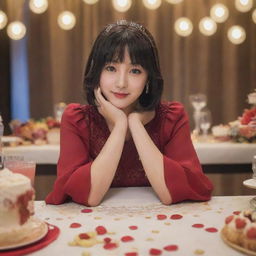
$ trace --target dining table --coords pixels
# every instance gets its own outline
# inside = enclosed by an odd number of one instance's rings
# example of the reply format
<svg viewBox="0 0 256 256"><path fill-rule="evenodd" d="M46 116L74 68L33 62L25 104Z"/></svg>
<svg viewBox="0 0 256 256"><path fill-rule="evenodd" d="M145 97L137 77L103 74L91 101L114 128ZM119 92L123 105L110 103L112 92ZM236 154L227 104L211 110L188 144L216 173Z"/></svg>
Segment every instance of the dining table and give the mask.
<svg viewBox="0 0 256 256"><path fill-rule="evenodd" d="M201 164L205 165L218 164L250 164L254 155L256 155L256 143L245 143L223 142L215 142L193 142L193 144ZM23 156L25 159L34 161L38 164L56 164L58 160L60 148L59 144L54 145L54 144L37 145L31 144L33 145L24 145L13 147L4 147L3 151L6 155Z"/></svg>
<svg viewBox="0 0 256 256"><path fill-rule="evenodd" d="M53 226L57 227L60 231L59 235L55 241L28 255L39 256L65 255L98 256L140 256L163 255L188 256L193 255L222 256L232 256L245 255L239 251L232 248L224 242L221 236L221 231L224 226L226 217L238 211L242 211L251 207L250 201L254 196L217 196L206 202L198 202L188 201L167 205L161 204L151 187L131 187L127 188L111 188L107 193L101 204L95 207L89 207L69 201L59 205L51 205L47 204L43 201L35 201L35 217ZM93 238L93 243L85 242L82 246L77 243L77 238L89 235Z"/></svg>

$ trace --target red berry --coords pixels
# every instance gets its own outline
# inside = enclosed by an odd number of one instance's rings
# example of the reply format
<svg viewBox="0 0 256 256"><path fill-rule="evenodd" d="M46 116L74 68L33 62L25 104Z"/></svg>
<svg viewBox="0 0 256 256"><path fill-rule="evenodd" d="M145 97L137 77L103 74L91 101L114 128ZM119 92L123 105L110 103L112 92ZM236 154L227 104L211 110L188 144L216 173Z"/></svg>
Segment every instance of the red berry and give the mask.
<svg viewBox="0 0 256 256"><path fill-rule="evenodd" d="M129 229L133 230L137 230L139 228L136 226L129 226Z"/></svg>
<svg viewBox="0 0 256 256"><path fill-rule="evenodd" d="M162 251L158 249L153 248L151 249L150 250L150 255L161 255L162 253Z"/></svg>
<svg viewBox="0 0 256 256"><path fill-rule="evenodd" d="M71 223L69 227L72 228L78 228L82 226L80 223L72 223L72 225Z"/></svg>
<svg viewBox="0 0 256 256"><path fill-rule="evenodd" d="M121 239L122 242L129 242L134 240L134 238L130 236L123 236Z"/></svg>
<svg viewBox="0 0 256 256"><path fill-rule="evenodd" d="M240 211L234 211L233 213L234 215L238 215L242 212Z"/></svg>
<svg viewBox="0 0 256 256"><path fill-rule="evenodd" d="M157 215L157 219L159 220L163 220L167 218L167 216L162 214L158 214L160 215Z"/></svg>
<svg viewBox="0 0 256 256"><path fill-rule="evenodd" d="M90 236L86 233L82 233L80 234L79 235L80 240L81 239L86 239L84 240L90 239Z"/></svg>
<svg viewBox="0 0 256 256"><path fill-rule="evenodd" d="M171 215L170 219L176 220L179 219L183 218L183 216L179 214L175 214Z"/></svg>
<svg viewBox="0 0 256 256"><path fill-rule="evenodd" d="M255 227L251 227L247 232L246 234L249 239L256 239L256 228Z"/></svg>
<svg viewBox="0 0 256 256"><path fill-rule="evenodd" d="M109 250L114 249L118 247L116 243L107 243L104 245L104 249L105 249Z"/></svg>
<svg viewBox="0 0 256 256"><path fill-rule="evenodd" d="M103 226L97 226L96 229L97 234L99 235L103 235L107 233L107 231L105 227Z"/></svg>
<svg viewBox="0 0 256 256"><path fill-rule="evenodd" d="M225 223L228 224L233 220L234 216L232 215L230 216L229 216L225 219Z"/></svg>
<svg viewBox="0 0 256 256"><path fill-rule="evenodd" d="M237 229L241 229L245 227L246 223L247 222L243 219L238 218L235 220L236 226Z"/></svg>
<svg viewBox="0 0 256 256"><path fill-rule="evenodd" d="M202 224L193 224L192 227L197 228L203 228L205 226Z"/></svg>
<svg viewBox="0 0 256 256"><path fill-rule="evenodd" d="M178 246L176 245L167 245L169 246L165 246L163 249L167 251L174 251L178 250Z"/></svg>

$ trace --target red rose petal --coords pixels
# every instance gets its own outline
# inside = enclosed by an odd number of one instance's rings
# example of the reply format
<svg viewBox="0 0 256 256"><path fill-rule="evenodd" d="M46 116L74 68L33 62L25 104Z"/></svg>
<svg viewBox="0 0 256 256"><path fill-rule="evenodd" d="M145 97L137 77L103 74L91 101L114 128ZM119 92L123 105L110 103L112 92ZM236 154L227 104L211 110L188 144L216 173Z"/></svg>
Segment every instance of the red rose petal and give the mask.
<svg viewBox="0 0 256 256"><path fill-rule="evenodd" d="M107 233L107 231L105 227L103 226L97 226L96 229L95 229L98 235L103 235Z"/></svg>
<svg viewBox="0 0 256 256"><path fill-rule="evenodd" d="M69 227L72 228L78 228L82 226L80 223L72 223L72 225L71 223Z"/></svg>
<svg viewBox="0 0 256 256"><path fill-rule="evenodd" d="M122 242L129 242L134 240L134 238L130 236L123 236L121 239Z"/></svg>
<svg viewBox="0 0 256 256"><path fill-rule="evenodd" d="M202 224L196 223L198 224L193 224L192 227L197 228L203 228L205 226Z"/></svg>
<svg viewBox="0 0 256 256"><path fill-rule="evenodd" d="M136 226L129 226L129 229L133 230L137 230L139 228Z"/></svg>
<svg viewBox="0 0 256 256"><path fill-rule="evenodd" d="M175 220L183 218L183 216L179 214L174 214L170 216L170 220L171 219Z"/></svg>
<svg viewBox="0 0 256 256"><path fill-rule="evenodd" d="M105 249L109 250L114 249L118 247L116 243L107 243L104 245L104 249Z"/></svg>
<svg viewBox="0 0 256 256"><path fill-rule="evenodd" d="M240 211L234 211L233 213L234 215L238 215L242 212Z"/></svg>
<svg viewBox="0 0 256 256"><path fill-rule="evenodd" d="M94 210L86 208L84 209L82 209L81 212L84 213L90 213Z"/></svg>
<svg viewBox="0 0 256 256"><path fill-rule="evenodd" d="M217 229L213 227L209 227L211 228L207 228L204 230L211 233L218 232L218 229Z"/></svg>
<svg viewBox="0 0 256 256"><path fill-rule="evenodd" d="M138 256L137 252L128 252L124 254L126 255L124 256Z"/></svg>
<svg viewBox="0 0 256 256"><path fill-rule="evenodd" d="M167 216L162 214L158 214L160 215L157 215L157 219L159 220L163 220L167 218Z"/></svg>
<svg viewBox="0 0 256 256"><path fill-rule="evenodd" d="M158 249L153 248L151 249L150 250L150 255L161 255L162 253L162 251Z"/></svg>
<svg viewBox="0 0 256 256"><path fill-rule="evenodd" d="M174 251L178 250L178 246L176 245L167 245L169 246L165 246L163 249L167 251Z"/></svg>
<svg viewBox="0 0 256 256"><path fill-rule="evenodd" d="M106 243L110 243L111 242L111 238L107 237L105 238L104 239L105 244Z"/></svg>
<svg viewBox="0 0 256 256"><path fill-rule="evenodd" d="M81 239L86 239L84 240L90 239L90 236L86 233L82 233L80 234L79 235L80 240Z"/></svg>

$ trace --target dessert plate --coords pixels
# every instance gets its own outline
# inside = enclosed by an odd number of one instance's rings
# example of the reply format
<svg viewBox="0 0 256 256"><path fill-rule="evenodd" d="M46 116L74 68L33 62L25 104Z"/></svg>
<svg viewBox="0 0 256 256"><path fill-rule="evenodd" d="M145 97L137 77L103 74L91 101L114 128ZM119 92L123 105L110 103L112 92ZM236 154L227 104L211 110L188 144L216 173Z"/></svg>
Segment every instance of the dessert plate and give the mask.
<svg viewBox="0 0 256 256"><path fill-rule="evenodd" d="M243 185L245 185L247 187L251 188L256 189L256 180L254 179L248 179L244 181L243 180Z"/></svg>
<svg viewBox="0 0 256 256"><path fill-rule="evenodd" d="M30 220L32 227L29 233L23 240L16 243L10 243L3 245L0 246L0 250L6 250L18 248L23 246L31 244L38 241L43 238L45 237L48 232L48 224L43 221L39 219L35 218L34 218Z"/></svg>
<svg viewBox="0 0 256 256"><path fill-rule="evenodd" d="M222 230L221 232L221 237L222 239L226 244L234 249L239 251L247 255L252 256L256 256L256 252L254 251L249 250L242 247L236 244L230 242L230 240L229 242L225 236L224 235Z"/></svg>

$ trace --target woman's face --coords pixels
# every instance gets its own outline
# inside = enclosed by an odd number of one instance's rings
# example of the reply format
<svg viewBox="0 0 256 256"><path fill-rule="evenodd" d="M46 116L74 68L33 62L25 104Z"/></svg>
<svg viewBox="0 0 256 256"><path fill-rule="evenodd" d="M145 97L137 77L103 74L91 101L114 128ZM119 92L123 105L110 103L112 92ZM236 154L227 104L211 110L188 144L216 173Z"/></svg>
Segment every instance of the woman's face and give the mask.
<svg viewBox="0 0 256 256"><path fill-rule="evenodd" d="M103 69L100 78L100 87L103 94L106 98L109 101L118 108L123 110L127 114L133 111L137 103L139 97L142 93L145 86L147 82L148 75L146 70L139 65L133 65L130 58L127 47L125 51L124 59L122 63L118 62L111 62L106 64Z"/></svg>

